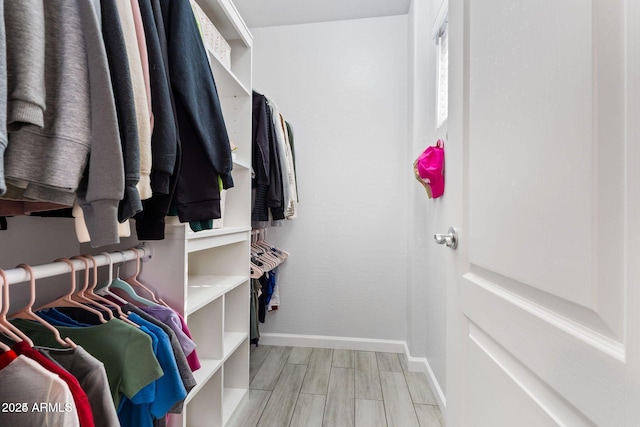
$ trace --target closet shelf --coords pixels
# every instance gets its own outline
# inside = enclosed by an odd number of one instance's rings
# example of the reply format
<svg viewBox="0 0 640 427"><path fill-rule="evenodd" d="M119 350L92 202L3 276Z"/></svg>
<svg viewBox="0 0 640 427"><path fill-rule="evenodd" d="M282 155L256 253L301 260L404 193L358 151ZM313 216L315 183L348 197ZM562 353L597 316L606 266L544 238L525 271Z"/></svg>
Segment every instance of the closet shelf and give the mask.
<svg viewBox="0 0 640 427"><path fill-rule="evenodd" d="M196 381L196 386L190 391L185 400L185 403L189 403L190 400L197 395L199 390L208 382L219 369L223 364L223 360L211 359L200 359L201 368L193 373L194 377Z"/></svg>
<svg viewBox="0 0 640 427"><path fill-rule="evenodd" d="M227 227L197 232L194 232L190 230L188 231L186 236L188 240L196 240L202 238L210 237L215 236L219 236L244 233L251 230L251 226L243 226L239 227Z"/></svg>
<svg viewBox="0 0 640 427"><path fill-rule="evenodd" d="M216 26L216 28L227 41L234 40L241 40L245 47L251 48L252 44L252 37L248 28L231 0L196 0L202 9Z"/></svg>
<svg viewBox="0 0 640 427"><path fill-rule="evenodd" d="M239 80L237 76L222 63L211 51L207 50L207 53L218 91L220 97L230 97L251 96L251 91L247 89L245 85Z"/></svg>
<svg viewBox="0 0 640 427"><path fill-rule="evenodd" d="M199 251L228 245L248 240L247 236L250 228L241 227L243 229L237 228L229 229L227 228L211 230L191 235L190 233L187 237L187 252L190 253Z"/></svg>
<svg viewBox="0 0 640 427"><path fill-rule="evenodd" d="M226 425L233 414L234 409L239 405L248 392L248 389L228 388L225 387L223 393L223 425Z"/></svg>
<svg viewBox="0 0 640 427"><path fill-rule="evenodd" d="M169 235L174 235L182 237L184 235L185 240L196 240L211 237L213 237L234 234L241 234L251 230L251 226L226 227L196 232L195 232L188 228L188 224L180 222L177 216L166 217L166 223L167 227L165 233ZM186 228L187 229L183 234L181 228ZM216 245L212 247L220 246L221 245Z"/></svg>
<svg viewBox="0 0 640 427"><path fill-rule="evenodd" d="M226 361L238 348L248 337L248 333L244 332L230 332L224 331L224 341L223 345L224 347L224 354L223 361Z"/></svg>
<svg viewBox="0 0 640 427"><path fill-rule="evenodd" d="M234 158L233 162L234 166L234 168L240 169L244 169L248 170L251 169L250 161L248 164L247 162L242 160L238 160Z"/></svg>
<svg viewBox="0 0 640 427"><path fill-rule="evenodd" d="M220 297L224 294L240 285L248 280L248 276L233 276L211 275L189 275L187 285L187 299L186 312L187 316L195 312L204 306Z"/></svg>

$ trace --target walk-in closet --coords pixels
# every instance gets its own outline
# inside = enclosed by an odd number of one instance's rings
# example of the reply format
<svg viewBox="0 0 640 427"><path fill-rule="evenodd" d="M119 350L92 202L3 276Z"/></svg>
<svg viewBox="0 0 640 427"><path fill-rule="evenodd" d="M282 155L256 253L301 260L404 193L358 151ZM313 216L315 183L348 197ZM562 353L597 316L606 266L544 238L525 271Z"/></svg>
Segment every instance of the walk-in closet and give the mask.
<svg viewBox="0 0 640 427"><path fill-rule="evenodd" d="M370 0L0 0L0 292L0 427L439 427L640 426L640 291L640 201L635 184L640 180L640 102L640 5L631 0L558 1Z"/></svg>

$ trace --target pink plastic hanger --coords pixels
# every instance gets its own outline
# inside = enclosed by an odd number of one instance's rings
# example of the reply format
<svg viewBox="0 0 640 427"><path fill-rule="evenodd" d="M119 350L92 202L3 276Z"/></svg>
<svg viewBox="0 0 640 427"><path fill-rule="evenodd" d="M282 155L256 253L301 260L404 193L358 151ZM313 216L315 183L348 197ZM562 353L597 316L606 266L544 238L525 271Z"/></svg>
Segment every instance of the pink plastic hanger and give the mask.
<svg viewBox="0 0 640 427"><path fill-rule="evenodd" d="M116 310L117 318L135 327L139 328L139 325L130 320L126 314L124 313L119 305L99 295L94 293L94 289L96 288L97 284L97 264L96 260L93 256L89 255L84 255L82 256L92 261L93 267L92 265L93 273L93 280L91 284L85 292L85 296L92 301L102 303L105 307L105 309L111 313L111 308Z"/></svg>
<svg viewBox="0 0 640 427"><path fill-rule="evenodd" d="M271 270L281 263L281 261L270 254L269 254L267 250L258 243L258 235L257 233L255 240L252 241L251 248L251 255L260 261L265 265L261 267L263 271L269 271Z"/></svg>
<svg viewBox="0 0 640 427"><path fill-rule="evenodd" d="M258 238L256 243L261 247L265 249L269 254L283 261L287 259L289 254L287 252L280 250L276 248L272 245L266 242L266 229L258 230Z"/></svg>
<svg viewBox="0 0 640 427"><path fill-rule="evenodd" d="M70 292L46 305L39 308L38 311L45 308L66 307L74 307L81 308L96 315L101 323L106 323L106 319L103 317L101 312L78 302L73 300L71 297L76 291L76 285L75 266L71 260L65 258L55 259L55 262L63 262L70 266L71 272L71 283Z"/></svg>
<svg viewBox="0 0 640 427"><path fill-rule="evenodd" d="M261 277L264 273L264 272L261 268L257 266L252 262L250 266L250 278L257 279Z"/></svg>
<svg viewBox="0 0 640 427"><path fill-rule="evenodd" d="M35 275L31 267L26 264L21 264L16 267L23 268L29 272L30 278L30 300L27 306L22 309L17 313L15 313L12 317L32 320L36 321L48 329L54 334L56 341L65 347L77 348L77 346L71 339L67 337L63 339L57 329L43 319L38 316L32 311L32 307L35 301Z"/></svg>
<svg viewBox="0 0 640 427"><path fill-rule="evenodd" d="M75 256L71 259L78 259L82 261L85 265L85 269L84 282L83 286L71 296L72 299L82 304L92 304L97 307L102 311L97 310L100 314L99 317L102 323L106 323L107 320L104 317L103 312L106 312L109 320L113 319L113 315L110 309L106 307L98 302L91 299L86 295L86 292L89 287L89 276L90 278L89 260L82 256Z"/></svg>
<svg viewBox="0 0 640 427"><path fill-rule="evenodd" d="M10 306L9 283L5 271L0 268L0 276L2 280L2 296L0 296L0 332L5 333L8 337L17 342L24 341L31 347L34 345L31 339L25 334L7 320L7 314Z"/></svg>

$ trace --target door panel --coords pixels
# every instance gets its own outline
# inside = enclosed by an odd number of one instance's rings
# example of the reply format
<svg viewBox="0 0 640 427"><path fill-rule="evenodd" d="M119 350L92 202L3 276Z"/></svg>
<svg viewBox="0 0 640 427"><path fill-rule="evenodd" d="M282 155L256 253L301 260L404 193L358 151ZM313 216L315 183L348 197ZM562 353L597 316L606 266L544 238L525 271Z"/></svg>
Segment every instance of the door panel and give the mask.
<svg viewBox="0 0 640 427"><path fill-rule="evenodd" d="M516 2L509 0L496 0L488 2L470 2L470 54L469 130L472 143L470 147L470 187L471 233L470 262L536 288L586 306L593 303L591 212L593 204L591 180L593 128L592 111L592 31L590 7L584 7L585 1L559 2L553 0ZM543 23L563 31L548 31L539 27ZM564 22L573 22L568 30ZM530 262L532 258L545 266ZM561 10L556 3L565 4Z"/></svg>
<svg viewBox="0 0 640 427"><path fill-rule="evenodd" d="M466 401L470 421L466 425L488 426L503 425L520 426L524 423L538 427L559 425L576 426L580 425L595 426L556 392L543 382L528 368L501 347L489 336L473 324L470 324L470 346L469 350L470 364L474 369L468 372L471 388L468 396L474 396ZM487 384L498 385L498 387L486 387Z"/></svg>
<svg viewBox="0 0 640 427"><path fill-rule="evenodd" d="M452 360L468 374L455 385L446 400L462 399L461 416L452 415L450 426L569 425L640 426L640 419L627 408L629 391L638 387L637 325L629 310L633 272L636 266L628 263L629 256L640 257L637 246L630 255L626 231L635 219L628 214L639 198L624 191L635 184L627 181L627 161L633 143L626 119L631 79L640 78L630 72L630 60L624 49L631 42L627 15L629 3L623 0L525 0L458 0L450 8L451 104L450 145L462 140L463 222L461 233L458 288L449 293L450 305L460 316L449 316L450 326L457 329L458 343L450 341L449 351L463 352ZM485 405L497 399L511 406L486 412ZM528 414L521 422L514 424L519 414Z"/></svg>
<svg viewBox="0 0 640 427"><path fill-rule="evenodd" d="M620 36L612 41L610 28L602 28L602 21L610 20L609 14L620 14L619 4L602 11L583 1L516 2L499 0L490 2L470 2L470 51L469 131L472 142L469 148L470 216L470 263L513 280L515 286L528 286L541 292L535 293L537 302L546 305L547 294L595 311L610 330L601 327L600 332L619 337L622 333L622 272L621 240L597 241L622 222L624 154L620 121L623 98L615 87L622 77L621 57L599 55L598 46L605 45L608 52L622 45ZM607 95L598 90L607 87Z"/></svg>
<svg viewBox="0 0 640 427"><path fill-rule="evenodd" d="M623 221L624 154L619 116L624 99L619 91L603 100L598 88L614 86L620 79L623 64L618 56L616 67L597 55L602 33L610 34L612 29L598 25L605 14L620 14L620 7L611 2L609 8L601 10L581 0L558 2L553 0L530 2L495 0L487 2L470 2L469 87L469 213L469 254L470 272L556 314L621 341L623 329L622 239L598 240ZM601 320L586 326L582 307L586 308ZM604 43L612 50L623 44L620 36L614 43ZM599 135L603 126L611 132L606 135ZM491 273L500 275L500 280L492 280Z"/></svg>

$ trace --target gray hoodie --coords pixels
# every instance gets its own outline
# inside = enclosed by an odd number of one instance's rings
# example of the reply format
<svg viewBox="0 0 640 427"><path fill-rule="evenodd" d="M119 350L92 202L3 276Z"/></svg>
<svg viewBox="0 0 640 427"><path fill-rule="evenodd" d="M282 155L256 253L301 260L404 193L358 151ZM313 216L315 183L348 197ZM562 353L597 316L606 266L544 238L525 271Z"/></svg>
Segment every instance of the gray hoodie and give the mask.
<svg viewBox="0 0 640 427"><path fill-rule="evenodd" d="M44 4L45 26L45 74L46 108L44 112L44 125L41 129L31 124L26 124L10 134L6 165L7 180L20 189L24 198L72 205L77 193L78 204L82 207L93 247L118 243L117 223L117 206L123 195L124 183L123 160L111 81L96 3L85 0L46 0Z"/></svg>

